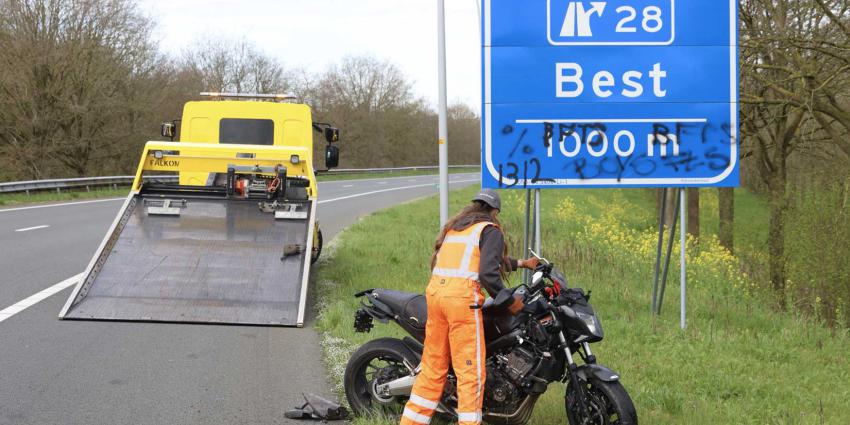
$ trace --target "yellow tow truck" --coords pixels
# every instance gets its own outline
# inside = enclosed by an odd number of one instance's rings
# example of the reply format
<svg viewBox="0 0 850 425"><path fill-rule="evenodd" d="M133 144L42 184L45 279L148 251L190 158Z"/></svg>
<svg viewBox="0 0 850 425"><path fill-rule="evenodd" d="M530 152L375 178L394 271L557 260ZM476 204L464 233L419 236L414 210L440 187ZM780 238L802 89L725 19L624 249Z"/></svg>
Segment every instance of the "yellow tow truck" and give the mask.
<svg viewBox="0 0 850 425"><path fill-rule="evenodd" d="M161 134L173 141L152 141L145 144L132 188L105 237L59 315L63 319L76 319L304 326L310 266L320 255L323 241L316 217L318 194L313 161L313 132L320 132L327 142L324 161L326 170L339 165L339 130L328 124L313 122L310 108L285 95L261 95L202 93L208 100L187 102L180 122L163 123Z"/></svg>

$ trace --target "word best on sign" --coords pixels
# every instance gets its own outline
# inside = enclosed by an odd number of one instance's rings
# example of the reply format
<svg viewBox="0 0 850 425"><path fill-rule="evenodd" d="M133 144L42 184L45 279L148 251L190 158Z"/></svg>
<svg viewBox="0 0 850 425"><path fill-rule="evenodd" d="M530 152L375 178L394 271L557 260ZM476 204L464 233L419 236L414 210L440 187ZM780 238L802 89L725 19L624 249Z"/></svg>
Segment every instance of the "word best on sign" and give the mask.
<svg viewBox="0 0 850 425"><path fill-rule="evenodd" d="M618 0L598 1L576 0L484 0L482 18L483 45L482 186L493 188L590 187L738 186L739 182L738 119L737 0Z"/></svg>

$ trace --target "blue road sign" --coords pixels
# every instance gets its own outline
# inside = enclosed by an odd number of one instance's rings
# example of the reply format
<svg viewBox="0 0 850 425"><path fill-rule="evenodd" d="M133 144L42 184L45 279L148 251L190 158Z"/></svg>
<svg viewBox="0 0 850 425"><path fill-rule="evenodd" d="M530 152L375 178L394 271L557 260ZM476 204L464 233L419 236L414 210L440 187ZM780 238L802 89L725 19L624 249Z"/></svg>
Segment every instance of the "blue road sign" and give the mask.
<svg viewBox="0 0 850 425"><path fill-rule="evenodd" d="M493 188L588 187L737 186L739 182L738 125L737 0L691 0L677 4L677 0L483 0L483 26L482 184Z"/></svg>

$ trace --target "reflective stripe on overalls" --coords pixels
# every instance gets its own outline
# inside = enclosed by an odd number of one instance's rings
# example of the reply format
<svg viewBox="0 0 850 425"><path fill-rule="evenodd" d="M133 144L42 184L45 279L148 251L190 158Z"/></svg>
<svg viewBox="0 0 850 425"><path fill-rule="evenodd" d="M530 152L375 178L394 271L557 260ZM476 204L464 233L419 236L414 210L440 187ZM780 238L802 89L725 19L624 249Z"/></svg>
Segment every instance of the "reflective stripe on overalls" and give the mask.
<svg viewBox="0 0 850 425"><path fill-rule="evenodd" d="M478 280L480 259L479 243L482 230L494 223L480 222L460 231L449 230L440 248L426 293L428 307L425 346L421 363L422 369L416 380L410 399L405 408L401 421L402 425L429 424L442 396L448 370L451 364L457 378L458 407L457 411L459 424L466 425L480 424L482 420L483 393L486 376L483 319L480 309L470 309L470 306L483 304L483 298Z"/></svg>

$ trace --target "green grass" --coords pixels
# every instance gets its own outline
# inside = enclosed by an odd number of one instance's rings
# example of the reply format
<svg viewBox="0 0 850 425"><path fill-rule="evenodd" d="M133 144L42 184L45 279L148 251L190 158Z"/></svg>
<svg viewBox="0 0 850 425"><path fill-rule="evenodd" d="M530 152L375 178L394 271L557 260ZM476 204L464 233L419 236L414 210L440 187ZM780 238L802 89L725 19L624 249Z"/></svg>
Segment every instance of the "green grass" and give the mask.
<svg viewBox="0 0 850 425"><path fill-rule="evenodd" d="M24 193L0 194L0 206L5 206L40 203L101 198L126 196L130 187L121 187L116 190L108 189L97 189L90 191L82 191L78 190L57 192L51 191L34 192L28 195ZM404 171L373 173L333 174L321 174L317 177L317 181L321 182L360 179L401 177L437 174L435 170L424 170L422 171ZM449 169L450 174L478 172L478 168L471 168Z"/></svg>
<svg viewBox="0 0 850 425"><path fill-rule="evenodd" d="M662 316L655 318L649 312L655 244L655 213L652 192L645 190L565 190L543 192L543 254L561 267L573 284L593 291L592 301L601 317L607 337L594 350L601 362L621 373L623 382L636 404L642 424L850 424L850 336L844 331L834 330L792 314L773 311L749 278L740 272L739 260L722 251L710 235L711 219L704 213L706 237L689 249L688 329L681 331L678 326L678 269L673 269ZM332 379L338 384L350 352L365 341L382 336L403 336L398 326L378 324L371 334L354 334L352 324L357 302L351 295L360 289L380 287L422 292L428 278L427 262L438 227L438 205L434 197L375 213L344 231L318 269L320 312L318 327L324 334L326 358ZM531 424L565 423L562 386L554 383L538 404ZM520 192L503 193L503 221L514 253L521 237L523 205ZM737 216L761 220L759 199L745 193L736 203ZM739 226L741 246L762 236L762 221ZM475 189L454 192L451 210L456 212ZM391 424L388 420L360 419L355 424Z"/></svg>

